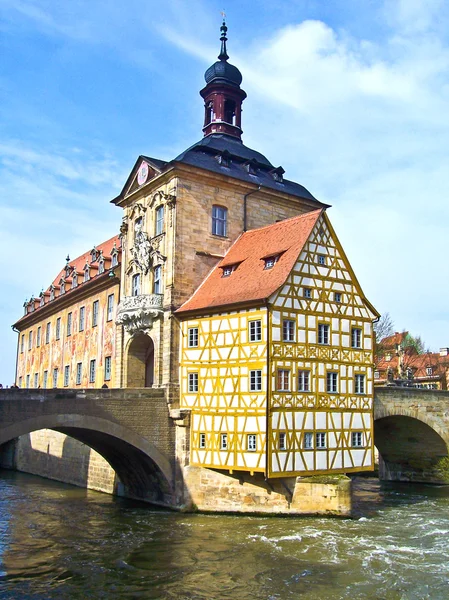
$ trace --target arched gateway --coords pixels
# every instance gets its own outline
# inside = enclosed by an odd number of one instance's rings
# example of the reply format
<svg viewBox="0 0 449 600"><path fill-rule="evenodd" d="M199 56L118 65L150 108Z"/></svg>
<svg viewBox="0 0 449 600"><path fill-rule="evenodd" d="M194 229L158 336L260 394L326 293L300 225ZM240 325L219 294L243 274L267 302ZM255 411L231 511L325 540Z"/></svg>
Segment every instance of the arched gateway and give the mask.
<svg viewBox="0 0 449 600"><path fill-rule="evenodd" d="M128 346L127 359L127 367L126 386L135 388L146 387L152 387L154 383L154 365L155 353L153 340L147 334L139 333L132 338Z"/></svg>

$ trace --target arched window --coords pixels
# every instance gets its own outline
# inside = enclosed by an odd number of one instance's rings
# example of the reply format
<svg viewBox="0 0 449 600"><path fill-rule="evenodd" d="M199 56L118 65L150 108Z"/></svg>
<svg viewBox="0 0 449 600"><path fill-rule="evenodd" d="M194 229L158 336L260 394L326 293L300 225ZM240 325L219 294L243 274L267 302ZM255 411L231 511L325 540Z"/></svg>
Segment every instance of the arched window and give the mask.
<svg viewBox="0 0 449 600"><path fill-rule="evenodd" d="M213 205L212 210L212 234L224 237L226 237L227 233L227 208L223 206Z"/></svg>
<svg viewBox="0 0 449 600"><path fill-rule="evenodd" d="M214 110L213 102L209 101L206 105L205 110L205 125L207 125L213 121L215 117Z"/></svg>
<svg viewBox="0 0 449 600"><path fill-rule="evenodd" d="M235 124L235 115L236 105L234 101L227 99L229 100L225 100L224 107L224 118L225 122L232 124Z"/></svg>
<svg viewBox="0 0 449 600"><path fill-rule="evenodd" d="M104 273L105 269L104 264L104 260L100 260L99 262L98 273L100 274Z"/></svg>
<svg viewBox="0 0 449 600"><path fill-rule="evenodd" d="M78 283L78 274L76 270L74 268L71 275L72 279L72 286L71 284L72 289L75 289L77 287Z"/></svg>
<svg viewBox="0 0 449 600"><path fill-rule="evenodd" d="M165 206L161 205L160 206L156 208L156 221L155 234L156 236L162 234L164 229L164 207Z"/></svg>

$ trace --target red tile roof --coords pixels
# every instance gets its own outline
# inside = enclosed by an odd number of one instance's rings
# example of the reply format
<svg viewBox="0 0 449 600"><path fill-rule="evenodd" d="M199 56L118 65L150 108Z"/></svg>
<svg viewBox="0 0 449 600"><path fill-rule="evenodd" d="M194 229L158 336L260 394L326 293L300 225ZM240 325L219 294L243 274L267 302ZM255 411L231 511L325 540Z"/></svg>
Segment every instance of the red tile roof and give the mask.
<svg viewBox="0 0 449 600"><path fill-rule="evenodd" d="M227 253L195 292L176 312L177 314L209 308L265 300L285 282L323 210L319 209L268 226L243 233L231 247ZM264 258L279 256L275 266L266 270ZM223 267L235 265L235 269L229 277L223 277Z"/></svg>

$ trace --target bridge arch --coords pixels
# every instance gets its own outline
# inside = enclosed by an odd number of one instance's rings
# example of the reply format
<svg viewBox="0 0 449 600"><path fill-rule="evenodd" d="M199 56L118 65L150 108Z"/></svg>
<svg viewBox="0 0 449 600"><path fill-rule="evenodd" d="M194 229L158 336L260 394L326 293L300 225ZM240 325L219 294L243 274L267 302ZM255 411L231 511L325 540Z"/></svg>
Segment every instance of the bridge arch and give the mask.
<svg viewBox="0 0 449 600"><path fill-rule="evenodd" d="M429 419L419 418L412 411L402 410L396 414L387 414L383 416L378 415L374 422L374 436L375 444L379 452L379 475L381 479L393 481L409 481L435 483L447 483L448 474L447 470L449 466L447 462L449 445L446 431L437 431L441 428Z"/></svg>
<svg viewBox="0 0 449 600"><path fill-rule="evenodd" d="M18 421L4 427L0 427L0 446L11 440L41 429L51 429L67 435L85 444L100 454L112 466L123 486L123 496L174 507L173 474L172 465L168 458L151 442L125 426L97 416L65 413L41 415Z"/></svg>

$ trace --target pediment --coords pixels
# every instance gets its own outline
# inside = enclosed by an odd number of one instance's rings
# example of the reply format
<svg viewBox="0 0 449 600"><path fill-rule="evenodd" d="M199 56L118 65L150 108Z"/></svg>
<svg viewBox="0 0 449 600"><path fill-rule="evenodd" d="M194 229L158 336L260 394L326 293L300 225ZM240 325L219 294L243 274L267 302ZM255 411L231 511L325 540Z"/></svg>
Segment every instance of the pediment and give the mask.
<svg viewBox="0 0 449 600"><path fill-rule="evenodd" d="M163 169L167 163L166 162L141 155L137 160L120 194L110 202L118 204L136 191L143 188L156 177L162 173Z"/></svg>

